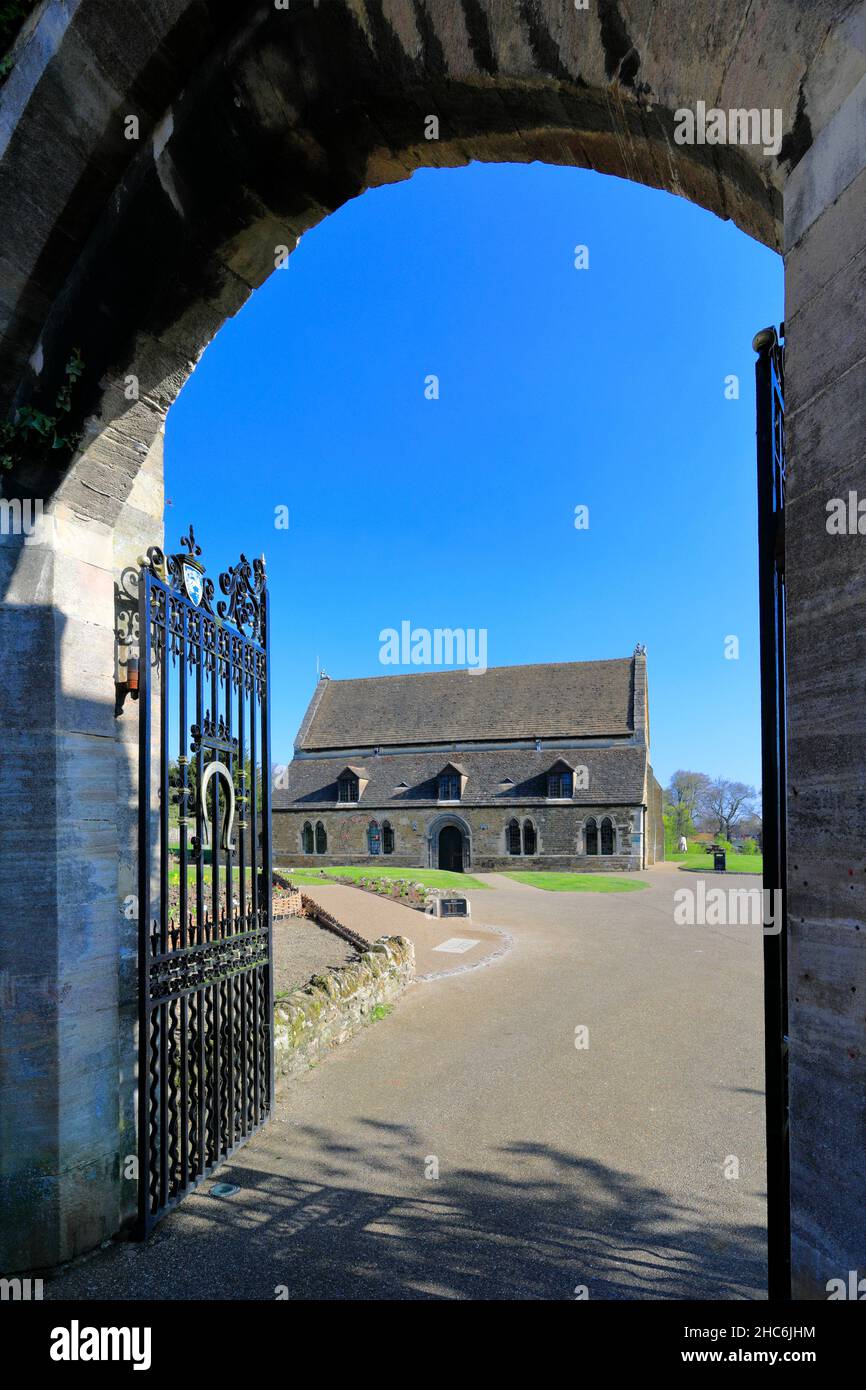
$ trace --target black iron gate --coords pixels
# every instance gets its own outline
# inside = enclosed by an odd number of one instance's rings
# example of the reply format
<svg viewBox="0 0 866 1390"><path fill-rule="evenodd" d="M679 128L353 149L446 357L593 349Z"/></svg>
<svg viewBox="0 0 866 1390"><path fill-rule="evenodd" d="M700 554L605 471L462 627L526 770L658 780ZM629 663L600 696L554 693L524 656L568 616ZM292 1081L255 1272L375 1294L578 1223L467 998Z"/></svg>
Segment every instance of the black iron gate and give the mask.
<svg viewBox="0 0 866 1390"><path fill-rule="evenodd" d="M775 932L764 933L765 1071L767 1130L768 1250L768 1292L771 1299L790 1299L790 1212L788 1070L786 795L785 505L784 324L778 333L772 328L761 331L752 342L758 357L756 364L760 623L761 657L764 891L779 893Z"/></svg>
<svg viewBox="0 0 866 1390"><path fill-rule="evenodd" d="M245 559L219 577L224 600L217 602L191 529L182 542L188 552L166 557L156 548L149 551L140 582L139 994L139 1228L142 1236L269 1117L273 1103L271 924L271 850L268 609L264 562Z"/></svg>

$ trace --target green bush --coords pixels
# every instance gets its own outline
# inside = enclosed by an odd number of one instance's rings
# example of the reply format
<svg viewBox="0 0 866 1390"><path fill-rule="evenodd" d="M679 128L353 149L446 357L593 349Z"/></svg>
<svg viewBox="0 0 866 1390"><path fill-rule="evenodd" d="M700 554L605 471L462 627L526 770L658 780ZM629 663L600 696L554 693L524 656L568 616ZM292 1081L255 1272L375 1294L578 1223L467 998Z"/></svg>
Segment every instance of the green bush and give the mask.
<svg viewBox="0 0 866 1390"><path fill-rule="evenodd" d="M758 849L757 840L750 838L744 840L741 847L741 852L750 855L758 854Z"/></svg>

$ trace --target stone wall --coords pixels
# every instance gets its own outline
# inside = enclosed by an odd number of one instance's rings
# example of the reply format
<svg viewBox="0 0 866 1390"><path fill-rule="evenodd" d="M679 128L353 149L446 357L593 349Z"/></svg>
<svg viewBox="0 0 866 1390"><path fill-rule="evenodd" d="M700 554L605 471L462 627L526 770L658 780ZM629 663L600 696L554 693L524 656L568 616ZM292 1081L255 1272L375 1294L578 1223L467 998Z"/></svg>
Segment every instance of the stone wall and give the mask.
<svg viewBox="0 0 866 1390"><path fill-rule="evenodd" d="M52 1264L85 1251L134 1217L137 1185L123 1177L128 1158L136 1153L137 902L138 704L128 699L119 715L116 704L116 584L147 546L162 542L162 435L135 450L135 482L113 525L81 518L62 486L32 538L0 535L0 648L7 657L0 675L0 795L8 813L0 817L0 874L7 926L0 937L0 1131L3 1137L3 1167L0 1179L0 1246L3 1270ZM98 468L99 445L84 448Z"/></svg>
<svg viewBox="0 0 866 1390"><path fill-rule="evenodd" d="M382 937L360 956L358 961L314 977L304 989L296 991L275 1003L275 1063L277 1086L321 1059L328 1051L342 1043L371 1021L375 1010L393 1003L413 979L415 971L414 945L405 937Z"/></svg>
<svg viewBox="0 0 866 1390"><path fill-rule="evenodd" d="M408 812L371 807L362 811L356 807L318 812L274 808L272 816L275 865L282 867L326 868L333 865L408 868L425 868L431 865L429 840L444 817L469 828L471 844L470 870L493 871L507 868L586 870L640 869L641 861L631 842L634 808L625 806L525 805L502 807L454 806L452 814L437 806ZM609 815L618 830L615 855L583 855L583 824L590 815L598 821ZM508 855L505 832L511 819L531 820L537 832L535 856ZM388 822L394 831L394 854L370 856L367 844L367 829L371 821ZM304 855L301 851L303 823L309 822L314 826L321 820L329 837L327 854Z"/></svg>
<svg viewBox="0 0 866 1390"><path fill-rule="evenodd" d="M649 768L648 775L648 795L649 803L646 814L645 848L646 864L651 865L658 862L663 862L665 858L664 825L663 815L664 805L664 797L662 788Z"/></svg>
<svg viewBox="0 0 866 1390"><path fill-rule="evenodd" d="M794 1297L826 1298L826 1282L856 1268L866 1274L866 1203L862 1192L866 1162L866 855L866 535L827 533L827 504L833 499L866 496L866 86L864 79L821 133L792 176L785 199L788 476L786 515L786 578L788 598L788 883L792 1234Z"/></svg>

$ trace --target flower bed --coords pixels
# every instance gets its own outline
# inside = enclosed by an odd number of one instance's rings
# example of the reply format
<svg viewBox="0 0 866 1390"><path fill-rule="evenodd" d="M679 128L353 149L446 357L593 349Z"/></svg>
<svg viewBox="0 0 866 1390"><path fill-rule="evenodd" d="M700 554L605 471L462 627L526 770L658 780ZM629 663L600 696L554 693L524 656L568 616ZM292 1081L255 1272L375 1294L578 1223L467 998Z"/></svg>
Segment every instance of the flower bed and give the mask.
<svg viewBox="0 0 866 1390"><path fill-rule="evenodd" d="M431 891L428 886L409 879L370 876L358 878L329 874L322 882L333 882L357 888L401 903L406 906L423 912Z"/></svg>

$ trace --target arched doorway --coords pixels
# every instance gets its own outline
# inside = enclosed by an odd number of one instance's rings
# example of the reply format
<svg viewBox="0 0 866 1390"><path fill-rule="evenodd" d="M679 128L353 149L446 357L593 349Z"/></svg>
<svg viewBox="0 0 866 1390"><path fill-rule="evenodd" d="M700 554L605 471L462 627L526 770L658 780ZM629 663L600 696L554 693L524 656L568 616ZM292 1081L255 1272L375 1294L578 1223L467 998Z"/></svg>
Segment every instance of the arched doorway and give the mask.
<svg viewBox="0 0 866 1390"><path fill-rule="evenodd" d="M463 847L463 835L456 825L450 824L445 826L440 830L438 840L438 868L445 870L449 870L453 872L463 872L464 868Z"/></svg>

